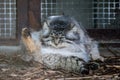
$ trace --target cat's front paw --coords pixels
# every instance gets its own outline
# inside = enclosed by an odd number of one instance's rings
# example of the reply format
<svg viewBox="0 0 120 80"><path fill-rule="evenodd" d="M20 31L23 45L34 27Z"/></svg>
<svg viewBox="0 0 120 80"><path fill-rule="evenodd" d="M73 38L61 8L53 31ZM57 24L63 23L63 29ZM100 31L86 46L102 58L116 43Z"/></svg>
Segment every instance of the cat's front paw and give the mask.
<svg viewBox="0 0 120 80"><path fill-rule="evenodd" d="M87 64L89 66L89 70L95 70L99 69L100 66L99 63L95 62L91 62Z"/></svg>
<svg viewBox="0 0 120 80"><path fill-rule="evenodd" d="M88 66L83 64L81 68L80 69L80 73L83 74L88 75L89 74L89 70Z"/></svg>
<svg viewBox="0 0 120 80"><path fill-rule="evenodd" d="M82 65L80 69L80 73L83 74L88 75L90 70L94 71L95 70L99 69L100 66L99 63L95 62L88 62L90 63L86 63Z"/></svg>
<svg viewBox="0 0 120 80"><path fill-rule="evenodd" d="M91 70L97 70L99 66L100 65L94 64L93 63L90 67Z"/></svg>

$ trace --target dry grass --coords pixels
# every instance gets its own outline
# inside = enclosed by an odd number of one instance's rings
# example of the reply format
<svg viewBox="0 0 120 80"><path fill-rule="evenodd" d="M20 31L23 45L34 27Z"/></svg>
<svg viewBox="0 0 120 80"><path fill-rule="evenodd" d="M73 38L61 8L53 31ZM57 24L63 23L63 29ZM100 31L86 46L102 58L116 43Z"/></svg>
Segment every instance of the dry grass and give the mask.
<svg viewBox="0 0 120 80"><path fill-rule="evenodd" d="M111 58L107 59L104 63L102 62L98 62L101 64L101 68L100 66L99 70L94 71L90 71L90 74L88 75L81 75L77 73L72 73L62 70L52 70L45 68L42 67L41 64L38 63L34 61L26 62L22 60L20 55L15 54L11 56L6 55L2 54L0 54L0 80L108 80L106 79L111 80L120 80L120 58Z"/></svg>

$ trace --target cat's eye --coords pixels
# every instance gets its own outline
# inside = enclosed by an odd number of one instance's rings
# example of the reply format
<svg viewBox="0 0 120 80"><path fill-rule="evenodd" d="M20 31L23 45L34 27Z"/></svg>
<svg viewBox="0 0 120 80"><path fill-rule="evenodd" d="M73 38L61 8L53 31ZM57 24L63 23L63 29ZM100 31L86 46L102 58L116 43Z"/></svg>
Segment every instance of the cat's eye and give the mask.
<svg viewBox="0 0 120 80"><path fill-rule="evenodd" d="M44 35L41 37L45 38L48 38L49 37L49 33L48 35Z"/></svg>
<svg viewBox="0 0 120 80"><path fill-rule="evenodd" d="M66 39L73 41L77 40L77 38L70 37L66 37Z"/></svg>

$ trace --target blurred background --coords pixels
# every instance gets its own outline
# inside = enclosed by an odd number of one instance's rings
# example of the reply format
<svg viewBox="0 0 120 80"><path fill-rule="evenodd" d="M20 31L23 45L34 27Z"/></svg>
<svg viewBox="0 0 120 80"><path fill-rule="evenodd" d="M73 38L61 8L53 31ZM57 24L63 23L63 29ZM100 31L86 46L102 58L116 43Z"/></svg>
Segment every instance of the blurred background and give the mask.
<svg viewBox="0 0 120 80"><path fill-rule="evenodd" d="M95 39L101 43L110 43L110 44L114 43L117 45L119 45L120 41L120 0L0 0L0 44L3 45L19 45L21 37L21 29L24 27L32 28L35 30L40 30L41 27L43 22L48 16L59 15L64 14L72 17L76 19L79 23L83 25L83 26L87 31L90 36Z"/></svg>

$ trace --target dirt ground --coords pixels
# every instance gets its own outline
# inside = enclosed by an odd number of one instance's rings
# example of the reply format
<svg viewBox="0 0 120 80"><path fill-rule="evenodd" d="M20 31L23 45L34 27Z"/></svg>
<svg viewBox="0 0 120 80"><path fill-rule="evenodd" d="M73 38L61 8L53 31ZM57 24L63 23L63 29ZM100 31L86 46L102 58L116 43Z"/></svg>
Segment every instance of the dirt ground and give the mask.
<svg viewBox="0 0 120 80"><path fill-rule="evenodd" d="M78 73L72 73L62 70L52 70L45 68L42 67L41 64L38 63L34 61L27 62L23 61L20 57L20 55L15 54L11 56L7 56L3 54L0 54L0 80L120 80L120 58L116 57L112 57L111 59L111 57L105 60L105 62L99 62L101 66L98 70L92 71L91 70L89 75L81 75Z"/></svg>

